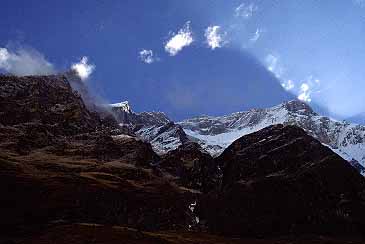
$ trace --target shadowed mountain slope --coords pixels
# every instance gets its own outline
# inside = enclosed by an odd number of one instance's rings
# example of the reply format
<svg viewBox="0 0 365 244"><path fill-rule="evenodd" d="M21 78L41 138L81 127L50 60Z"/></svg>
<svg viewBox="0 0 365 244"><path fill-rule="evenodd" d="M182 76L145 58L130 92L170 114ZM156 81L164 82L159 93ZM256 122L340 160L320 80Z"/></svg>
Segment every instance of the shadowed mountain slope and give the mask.
<svg viewBox="0 0 365 244"><path fill-rule="evenodd" d="M221 187L203 198L200 208L201 218L206 220L210 229L215 232L233 235L260 235L314 233L346 234L363 232L362 227L365 223L365 180L352 166L318 141L309 136L300 128L292 126L275 125L261 130L238 139L230 146L217 159L218 164L223 168L223 179Z"/></svg>

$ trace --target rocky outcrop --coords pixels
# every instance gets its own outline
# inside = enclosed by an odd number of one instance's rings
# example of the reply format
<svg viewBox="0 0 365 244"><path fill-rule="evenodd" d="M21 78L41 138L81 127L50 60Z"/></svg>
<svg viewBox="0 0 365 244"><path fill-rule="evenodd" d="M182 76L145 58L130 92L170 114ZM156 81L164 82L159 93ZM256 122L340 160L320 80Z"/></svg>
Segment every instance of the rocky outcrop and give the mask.
<svg viewBox="0 0 365 244"><path fill-rule="evenodd" d="M218 168L213 159L208 153L201 148L199 144L193 142L189 142L183 144L176 149L165 154L160 161L159 166L165 171L177 178L177 183L187 188L195 189L205 193L215 188L218 183L219 178L218 175Z"/></svg>
<svg viewBox="0 0 365 244"><path fill-rule="evenodd" d="M118 122L122 125L129 128L138 136L145 141L151 143L154 151L160 155L162 155L168 152L177 148L181 145L189 141L187 136L181 126L176 124L167 117L164 113L160 112L147 112L137 113L133 112L128 102L120 102L122 103L110 104L110 106Z"/></svg>
<svg viewBox="0 0 365 244"><path fill-rule="evenodd" d="M29 76L25 77L7 76L0 76L0 132L5 140L1 141L0 146L11 149L23 154L29 153L33 149L48 147L53 150L63 151L67 147L71 147L77 143L80 145L80 150L86 150L89 146L93 144L97 145L97 136L108 136L111 141L111 135L116 135L123 134L134 135L129 130L120 126L111 114L103 113L101 117L97 110L91 111L85 104L83 99L78 91L74 90L73 86L77 85L78 89L81 89L88 97L87 88L76 78L68 73L65 75L41 76ZM77 140L82 134L87 140ZM88 102L91 103L91 97Z"/></svg>
<svg viewBox="0 0 365 244"><path fill-rule="evenodd" d="M201 218L206 220L210 229L215 232L233 235L256 235L301 234L305 233L338 234L361 233L365 222L365 179L347 162L316 140L309 136L300 128L292 126L275 125L238 139L217 158L217 163L223 167L223 179L221 188L204 197L199 208Z"/></svg>
<svg viewBox="0 0 365 244"><path fill-rule="evenodd" d="M71 135L76 133L94 131L99 124L98 116L90 112L86 108L79 94L73 91L65 76L31 76L27 77L5 76L0 76L0 123L6 126L28 123L36 123L50 125L56 130L60 130L60 133L69 134Z"/></svg>

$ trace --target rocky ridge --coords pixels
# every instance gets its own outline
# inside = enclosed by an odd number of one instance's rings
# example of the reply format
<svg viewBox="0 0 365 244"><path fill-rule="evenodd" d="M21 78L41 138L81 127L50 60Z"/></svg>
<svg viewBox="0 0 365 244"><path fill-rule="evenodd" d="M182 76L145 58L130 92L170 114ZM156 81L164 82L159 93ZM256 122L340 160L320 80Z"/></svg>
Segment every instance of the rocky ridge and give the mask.
<svg viewBox="0 0 365 244"><path fill-rule="evenodd" d="M248 111L235 113L221 117L203 116L189 119L176 123L172 122L163 112L148 112L136 113L132 111L128 102L124 102L111 105L118 121L124 125L127 125L138 136L144 140L151 143L154 149L158 154L162 155L177 148L184 143L189 142L196 142L206 151L214 157L218 156L234 141L244 135L252 133L269 126L277 124L294 125L298 126L325 145L329 147L335 152L348 161L362 173L365 174L365 126L353 124L343 121L338 121L318 114L307 104L301 101L293 100L281 104L271 108L261 109L253 109Z"/></svg>
<svg viewBox="0 0 365 244"><path fill-rule="evenodd" d="M110 106L117 120L121 125L129 128L138 136L142 139L150 143L155 151L157 153L161 155L176 149L181 145L189 141L187 136L180 125L176 124L172 121L162 112L145 112L137 113L133 112L128 102L120 102L122 103L110 104Z"/></svg>
<svg viewBox="0 0 365 244"><path fill-rule="evenodd" d="M189 119L178 123L184 130L187 135L197 139L200 145L214 156L217 156L234 141L242 136L255 132L268 126L278 124L295 125L303 129L310 135L317 139L322 143L330 148L346 160L358 165L361 171L365 172L365 126L353 124L343 121L339 121L320 115L313 111L311 107L303 102L294 100L294 101L285 102L275 107L263 109L253 109L248 111L235 113L225 116L218 117L206 116Z"/></svg>
<svg viewBox="0 0 365 244"><path fill-rule="evenodd" d="M188 229L192 218L187 210L195 195L192 190L178 186L174 181L164 177L155 166L161 159L152 149L151 145L126 132L107 111L91 111L90 106L86 106L80 93L72 88L68 75L57 75L53 76L32 76L26 77L0 76L0 191L4 199L0 204L0 212L2 216L0 223L0 236L9 235L18 236L45 228L52 223L93 223L113 225L124 225L138 229L155 230Z"/></svg>

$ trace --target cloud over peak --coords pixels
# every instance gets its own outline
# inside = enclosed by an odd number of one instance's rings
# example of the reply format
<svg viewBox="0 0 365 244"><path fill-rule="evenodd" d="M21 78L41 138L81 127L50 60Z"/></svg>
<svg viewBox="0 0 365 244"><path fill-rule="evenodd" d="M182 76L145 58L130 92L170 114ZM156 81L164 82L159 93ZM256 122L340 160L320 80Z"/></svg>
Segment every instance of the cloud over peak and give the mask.
<svg viewBox="0 0 365 244"><path fill-rule="evenodd" d="M226 42L225 38L226 34L221 32L221 27L219 26L209 26L205 31L206 42L212 50L222 47Z"/></svg>
<svg viewBox="0 0 365 244"><path fill-rule="evenodd" d="M312 96L317 94L321 92L321 80L310 75L306 80L306 81L301 84L299 92L298 99L307 102L311 102L312 100Z"/></svg>
<svg viewBox="0 0 365 244"><path fill-rule="evenodd" d="M95 69L95 65L91 64L88 63L88 57L85 56L81 58L80 62L76 63L74 63L71 67L72 71L73 69L83 81L87 79L88 79Z"/></svg>
<svg viewBox="0 0 365 244"><path fill-rule="evenodd" d="M189 21L187 22L186 22L183 28L179 30L177 34L173 34L173 35L170 39L165 45L165 51L169 53L170 56L174 56L178 54L184 47L190 46L193 42L194 41L192 32L190 26L190 21Z"/></svg>
<svg viewBox="0 0 365 244"><path fill-rule="evenodd" d="M33 49L29 48L19 48L15 51L11 51L6 48L0 48L0 69L13 74L21 76L24 75L46 75L55 73L55 69L51 63L47 61L43 54Z"/></svg>
<svg viewBox="0 0 365 244"><path fill-rule="evenodd" d="M302 83L300 88L300 92L298 96L298 99L305 102L311 102L311 98L310 95L311 93L309 84L305 83Z"/></svg>
<svg viewBox="0 0 365 244"><path fill-rule="evenodd" d="M285 81L284 80L281 84L284 89L288 91L292 90L295 86L293 80L292 80L288 79L290 80Z"/></svg>

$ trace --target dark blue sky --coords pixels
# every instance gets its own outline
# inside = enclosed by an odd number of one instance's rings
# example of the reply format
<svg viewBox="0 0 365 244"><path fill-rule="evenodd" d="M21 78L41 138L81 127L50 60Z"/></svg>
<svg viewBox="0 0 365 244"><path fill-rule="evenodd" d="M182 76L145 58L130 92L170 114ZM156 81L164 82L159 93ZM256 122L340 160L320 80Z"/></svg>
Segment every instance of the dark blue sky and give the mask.
<svg viewBox="0 0 365 244"><path fill-rule="evenodd" d="M365 111L364 81L365 39L365 3L361 0L305 0L240 1L216 0L129 0L118 1L105 0L54 1L38 0L1 0L2 15L0 25L0 48L4 48L13 56L2 63L0 54L0 70L23 74L21 69L13 66L27 66L27 72L40 73L46 63L51 65L52 71L65 71L85 55L96 68L86 82L98 94L110 103L129 99L135 111L154 110L164 111L171 117L177 120L200 114L218 115L254 107L267 107L298 96L305 101L321 106L330 111L333 116L349 117ZM164 47L180 30L194 40L173 54ZM218 31L212 33L217 45L214 51L207 41L206 31L214 29ZM154 56L141 60L140 53L143 49Z"/></svg>

